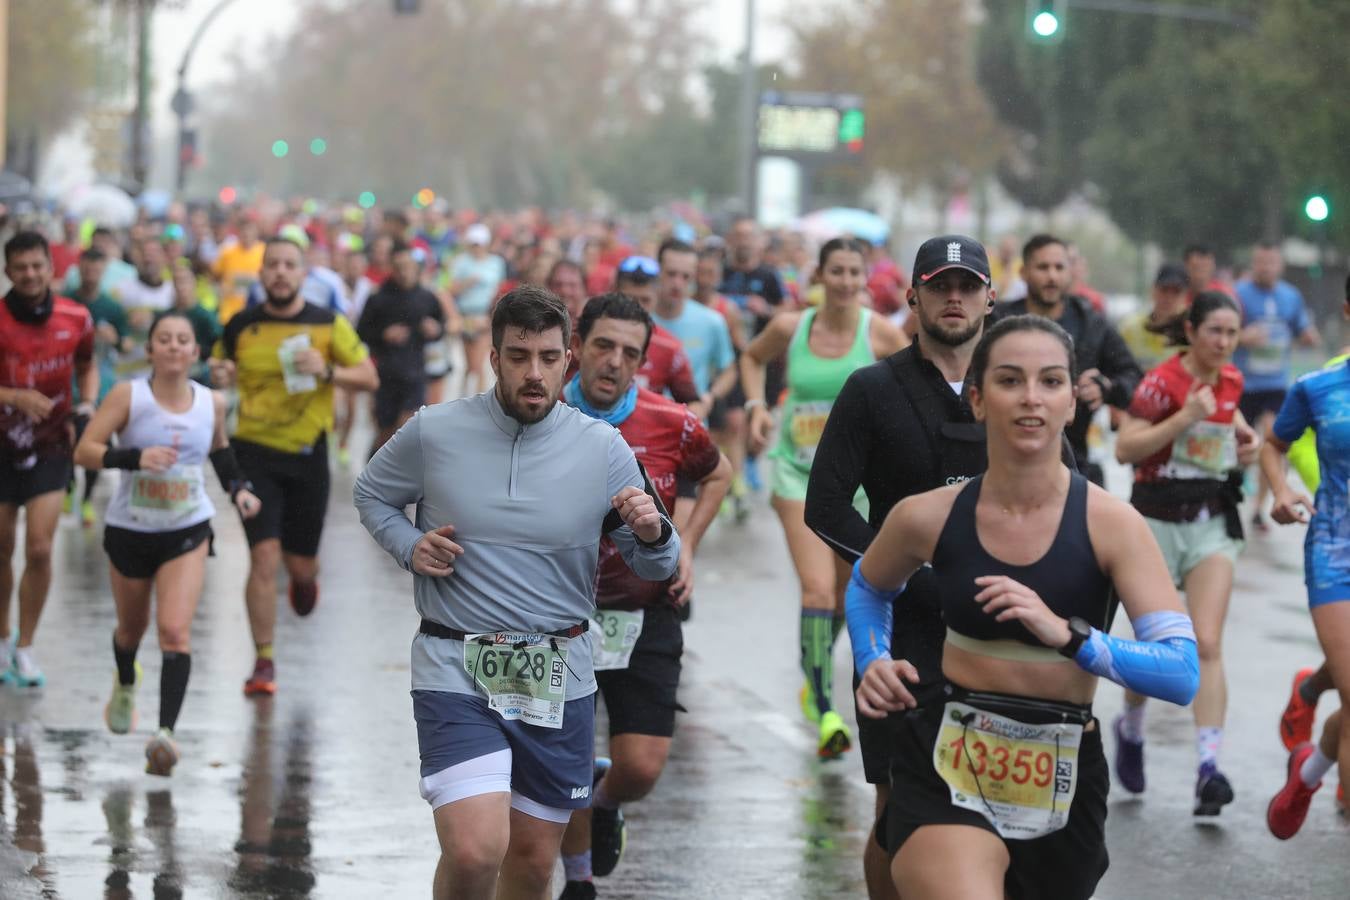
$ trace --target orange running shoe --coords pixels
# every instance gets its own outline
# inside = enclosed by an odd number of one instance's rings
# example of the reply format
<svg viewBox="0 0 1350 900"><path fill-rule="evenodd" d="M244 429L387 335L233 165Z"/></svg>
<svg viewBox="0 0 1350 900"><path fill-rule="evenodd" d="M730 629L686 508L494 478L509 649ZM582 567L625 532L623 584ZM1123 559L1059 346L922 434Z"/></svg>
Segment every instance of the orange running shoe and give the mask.
<svg viewBox="0 0 1350 900"><path fill-rule="evenodd" d="M1291 695L1280 721L1280 738L1286 749L1291 752L1299 745L1310 742L1315 719L1316 709L1315 704L1309 704L1303 698L1299 689L1302 682L1313 675L1316 670L1311 668L1299 669L1294 678Z"/></svg>
<svg viewBox="0 0 1350 900"><path fill-rule="evenodd" d="M1315 786L1309 787L1304 784L1301 777L1301 769L1304 761L1314 753L1315 747L1310 743L1300 744L1291 754L1287 766L1287 783L1272 799L1267 809L1267 823L1272 834L1279 840L1288 840L1298 832L1305 820L1313 795L1323 785L1320 780Z"/></svg>
<svg viewBox="0 0 1350 900"><path fill-rule="evenodd" d="M246 696L269 695L275 694L276 690L274 661L270 659L258 658L251 676L245 681L244 692Z"/></svg>

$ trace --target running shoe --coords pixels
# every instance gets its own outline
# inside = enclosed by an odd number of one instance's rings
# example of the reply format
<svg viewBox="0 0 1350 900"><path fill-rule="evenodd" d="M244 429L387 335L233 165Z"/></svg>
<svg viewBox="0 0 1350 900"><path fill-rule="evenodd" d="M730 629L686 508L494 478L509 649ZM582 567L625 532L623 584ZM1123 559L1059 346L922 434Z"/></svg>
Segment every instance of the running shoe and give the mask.
<svg viewBox="0 0 1350 900"><path fill-rule="evenodd" d="M270 659L258 658L251 676L245 681L244 692L246 696L265 695L275 694L276 690L274 661Z"/></svg>
<svg viewBox="0 0 1350 900"><path fill-rule="evenodd" d="M1115 773L1118 781L1125 790L1133 794L1141 794L1145 791L1146 783L1144 764L1144 741L1131 741L1123 735L1124 715L1116 717L1113 723L1113 730L1116 738Z"/></svg>
<svg viewBox="0 0 1350 900"><path fill-rule="evenodd" d="M45 676L33 658L31 648L15 648L12 654L12 659L9 671L9 680L19 688L42 688L45 684Z"/></svg>
<svg viewBox="0 0 1350 900"><path fill-rule="evenodd" d="M10 683L13 679L12 665L17 635L12 632L9 637L0 640L0 684Z"/></svg>
<svg viewBox="0 0 1350 900"><path fill-rule="evenodd" d="M1310 742L1315 720L1316 706L1307 702L1300 693L1300 685L1316 671L1311 668L1299 669L1294 677L1291 695L1280 721L1280 738L1286 749L1292 752L1298 746Z"/></svg>
<svg viewBox="0 0 1350 900"><path fill-rule="evenodd" d="M298 582L291 580L289 586L289 598L291 607L298 616L305 617L311 614L317 605L319 597L319 586L317 581L305 582Z"/></svg>
<svg viewBox="0 0 1350 900"><path fill-rule="evenodd" d="M607 757L596 757L593 764L593 776L592 789L595 787L612 766L612 761Z"/></svg>
<svg viewBox="0 0 1350 900"><path fill-rule="evenodd" d="M592 881L567 881L563 891L557 900L595 900L597 893L596 887Z"/></svg>
<svg viewBox="0 0 1350 900"><path fill-rule="evenodd" d="M1251 526L1256 533L1263 535L1268 534L1270 530L1269 524L1259 510L1253 514L1251 521Z"/></svg>
<svg viewBox="0 0 1350 900"><path fill-rule="evenodd" d="M1235 793L1230 783L1212 762L1201 766L1198 772L1193 815L1210 817L1218 815L1222 807L1234 801Z"/></svg>
<svg viewBox="0 0 1350 900"><path fill-rule="evenodd" d="M748 489L743 475L739 474L734 477L727 499L731 501L734 520L738 523L743 523L748 518L750 510L747 500Z"/></svg>
<svg viewBox="0 0 1350 900"><path fill-rule="evenodd" d="M1346 800L1344 790L1344 784L1338 784L1335 800L1338 813L1344 817L1347 813Z"/></svg>
<svg viewBox="0 0 1350 900"><path fill-rule="evenodd" d="M340 446L337 451L337 461L339 465L344 468L348 468L351 463L351 454L349 449L345 446Z"/></svg>
<svg viewBox="0 0 1350 900"><path fill-rule="evenodd" d="M171 775L173 768L179 759L179 752L172 738L172 732L167 728L160 728L154 737L148 742L145 752L147 762L145 771L149 774L166 777Z"/></svg>
<svg viewBox="0 0 1350 900"><path fill-rule="evenodd" d="M80 510L81 524L85 527L89 527L93 526L96 520L95 510L91 501L87 500L81 503Z"/></svg>
<svg viewBox="0 0 1350 900"><path fill-rule="evenodd" d="M616 868L622 857L626 845L627 835L624 817L620 809L608 809L592 806L591 834L592 870L594 876L599 877L607 876Z"/></svg>
<svg viewBox="0 0 1350 900"><path fill-rule="evenodd" d="M813 690L809 684L803 684L799 692L799 701L802 712L807 720L814 724L818 724L820 720L820 716Z"/></svg>
<svg viewBox="0 0 1350 900"><path fill-rule="evenodd" d="M745 462L744 467L744 476L746 484L752 492L758 493L763 490L763 483L759 468L759 461L757 457L748 457Z"/></svg>
<svg viewBox="0 0 1350 900"><path fill-rule="evenodd" d="M829 760L838 759L846 752L851 749L852 743L851 733L838 713L832 709L820 715L818 754L821 759Z"/></svg>
<svg viewBox="0 0 1350 900"><path fill-rule="evenodd" d="M1267 823L1271 832L1277 839L1288 840L1298 832L1305 820L1313 796L1322 785L1322 781L1310 788L1304 784L1301 777L1301 769L1305 761L1313 754L1315 747L1311 742L1299 744L1291 753L1287 765L1287 780L1285 785L1270 801L1267 811Z"/></svg>
<svg viewBox="0 0 1350 900"><path fill-rule="evenodd" d="M135 707L135 693L142 679L142 668L139 662L135 662L135 683L123 686L115 673L114 687L112 695L105 707L104 718L109 730L116 734L125 734L135 729L137 722L137 715Z"/></svg>
<svg viewBox="0 0 1350 900"><path fill-rule="evenodd" d="M62 514L70 514L73 509L73 490L68 490L64 496L61 510Z"/></svg>

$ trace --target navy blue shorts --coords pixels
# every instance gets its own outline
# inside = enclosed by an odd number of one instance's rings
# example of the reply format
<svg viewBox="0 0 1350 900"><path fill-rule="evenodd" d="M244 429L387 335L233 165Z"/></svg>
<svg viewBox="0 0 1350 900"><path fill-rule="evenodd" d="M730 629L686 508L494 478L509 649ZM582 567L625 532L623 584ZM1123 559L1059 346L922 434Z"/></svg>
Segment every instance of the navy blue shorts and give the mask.
<svg viewBox="0 0 1350 900"><path fill-rule="evenodd" d="M501 718L482 696L438 691L415 690L411 691L418 734L423 795L434 807L459 799L505 789L547 809L566 810L589 807L593 773L595 695L565 702L562 729L551 729ZM472 772L474 784L467 784L446 771L468 762L504 752L510 756L497 757L510 763L496 784L485 772ZM509 770L509 783L504 777Z"/></svg>

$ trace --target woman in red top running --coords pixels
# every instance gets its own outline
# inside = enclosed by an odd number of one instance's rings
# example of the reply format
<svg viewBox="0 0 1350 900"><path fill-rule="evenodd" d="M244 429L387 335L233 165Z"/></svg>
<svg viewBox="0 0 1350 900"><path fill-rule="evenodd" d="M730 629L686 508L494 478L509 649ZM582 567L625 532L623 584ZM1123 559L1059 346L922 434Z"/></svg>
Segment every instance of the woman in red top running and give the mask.
<svg viewBox="0 0 1350 900"><path fill-rule="evenodd" d="M1137 466L1131 502L1145 518L1162 549L1176 586L1183 588L1196 633L1200 665L1200 686L1193 705L1199 762L1194 815L1213 816L1234 797L1233 789L1217 765L1227 704L1227 692L1221 652L1221 637L1232 588L1234 563L1244 544L1239 508L1244 467L1256 460L1260 441L1237 408L1243 385L1242 374L1231 363L1241 325L1241 314L1232 298L1217 292L1203 292L1169 329L1170 338L1185 349L1149 372L1139 386L1119 432L1116 449L1117 460ZM1117 779L1131 793L1142 793L1145 786L1143 759L1143 697L1127 691L1125 712L1115 721Z"/></svg>

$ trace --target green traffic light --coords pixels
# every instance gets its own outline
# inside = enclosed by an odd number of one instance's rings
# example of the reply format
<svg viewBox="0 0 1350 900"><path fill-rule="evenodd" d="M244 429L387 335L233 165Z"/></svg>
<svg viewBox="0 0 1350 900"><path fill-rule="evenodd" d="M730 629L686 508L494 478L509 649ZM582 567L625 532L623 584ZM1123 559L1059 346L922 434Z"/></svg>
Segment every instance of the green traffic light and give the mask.
<svg viewBox="0 0 1350 900"><path fill-rule="evenodd" d="M1329 216L1329 204L1325 197L1318 195L1313 195L1306 201L1304 209L1307 218L1315 222L1324 222Z"/></svg>
<svg viewBox="0 0 1350 900"><path fill-rule="evenodd" d="M322 138L315 137L309 144L311 154L315 156L321 156L327 151L327 142Z"/></svg>
<svg viewBox="0 0 1350 900"><path fill-rule="evenodd" d="M370 191L363 191L358 198L358 204L364 209L369 209L375 206L376 202L376 195Z"/></svg>
<svg viewBox="0 0 1350 900"><path fill-rule="evenodd" d="M1041 37L1052 37L1059 29L1059 19L1052 12L1044 11L1039 13L1033 18L1032 27L1035 33Z"/></svg>
<svg viewBox="0 0 1350 900"><path fill-rule="evenodd" d="M863 139L865 132L865 115L862 109L848 109L843 112L840 120L838 138L841 143L847 144L853 141L859 141Z"/></svg>
<svg viewBox="0 0 1350 900"><path fill-rule="evenodd" d="M277 159L284 158L289 153L289 146L287 142L279 139L274 142L272 146L272 153Z"/></svg>

